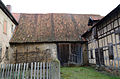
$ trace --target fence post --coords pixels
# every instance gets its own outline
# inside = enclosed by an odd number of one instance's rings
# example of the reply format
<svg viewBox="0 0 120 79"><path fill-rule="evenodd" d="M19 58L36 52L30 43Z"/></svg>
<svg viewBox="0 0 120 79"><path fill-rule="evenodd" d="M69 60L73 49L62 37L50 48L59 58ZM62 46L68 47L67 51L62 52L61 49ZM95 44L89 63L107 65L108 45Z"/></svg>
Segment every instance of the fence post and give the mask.
<svg viewBox="0 0 120 79"><path fill-rule="evenodd" d="M37 79L39 79L39 61L37 64Z"/></svg>
<svg viewBox="0 0 120 79"><path fill-rule="evenodd" d="M13 64L11 64L10 75L10 79L11 79L12 74Z"/></svg>
<svg viewBox="0 0 120 79"><path fill-rule="evenodd" d="M34 79L36 78L36 61L34 64Z"/></svg>
<svg viewBox="0 0 120 79"><path fill-rule="evenodd" d="M2 67L3 68L2 77L2 79L4 78L4 63Z"/></svg>
<svg viewBox="0 0 120 79"><path fill-rule="evenodd" d="M56 60L52 62L52 79L60 79L60 62L57 60Z"/></svg>
<svg viewBox="0 0 120 79"><path fill-rule="evenodd" d="M29 77L29 71L28 67L29 63L27 63L26 72L26 79L30 78Z"/></svg>
<svg viewBox="0 0 120 79"><path fill-rule="evenodd" d="M20 73L20 68L21 64L19 64L18 71L17 79L19 79Z"/></svg>
<svg viewBox="0 0 120 79"><path fill-rule="evenodd" d="M45 62L43 62L43 79L45 79Z"/></svg>
<svg viewBox="0 0 120 79"><path fill-rule="evenodd" d="M40 64L40 79L42 79L42 61Z"/></svg>
<svg viewBox="0 0 120 79"><path fill-rule="evenodd" d="M31 63L31 79L32 79L33 69L33 63Z"/></svg>
<svg viewBox="0 0 120 79"><path fill-rule="evenodd" d="M25 62L24 65L22 76L22 79L24 79L25 70L26 64Z"/></svg>

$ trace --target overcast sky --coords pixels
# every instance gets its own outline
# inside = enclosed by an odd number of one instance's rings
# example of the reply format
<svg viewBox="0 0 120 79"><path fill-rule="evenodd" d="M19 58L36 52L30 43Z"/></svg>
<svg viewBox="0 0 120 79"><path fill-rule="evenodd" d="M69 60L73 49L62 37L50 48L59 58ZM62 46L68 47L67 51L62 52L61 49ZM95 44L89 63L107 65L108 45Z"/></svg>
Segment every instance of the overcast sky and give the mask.
<svg viewBox="0 0 120 79"><path fill-rule="evenodd" d="M19 13L69 13L84 14L99 14L103 16L105 16L107 14L116 7L120 4L120 0L1 0L6 4L4 5L10 4L12 7L12 12Z"/></svg>

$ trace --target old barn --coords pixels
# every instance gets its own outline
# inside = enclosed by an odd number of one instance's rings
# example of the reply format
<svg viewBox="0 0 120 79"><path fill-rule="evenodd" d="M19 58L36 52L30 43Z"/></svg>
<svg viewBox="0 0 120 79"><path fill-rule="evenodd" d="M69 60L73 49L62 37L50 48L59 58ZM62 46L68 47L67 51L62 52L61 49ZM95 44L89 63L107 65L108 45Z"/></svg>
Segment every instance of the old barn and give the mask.
<svg viewBox="0 0 120 79"><path fill-rule="evenodd" d="M10 60L12 60L11 63L26 62L41 61L42 58L44 54L47 55L43 58L47 58L47 60L55 59L59 59L61 63L61 65L76 64L81 65L86 64L88 63L87 56L86 45L84 41L83 39L82 41L81 34L83 34L90 27L87 25L89 17L100 18L102 17L99 15L78 14L58 14L54 13L46 14L26 14L22 13L24 14L19 14L19 24L17 27L12 39L11 38L10 44L12 48L11 51L12 51L13 59Z"/></svg>

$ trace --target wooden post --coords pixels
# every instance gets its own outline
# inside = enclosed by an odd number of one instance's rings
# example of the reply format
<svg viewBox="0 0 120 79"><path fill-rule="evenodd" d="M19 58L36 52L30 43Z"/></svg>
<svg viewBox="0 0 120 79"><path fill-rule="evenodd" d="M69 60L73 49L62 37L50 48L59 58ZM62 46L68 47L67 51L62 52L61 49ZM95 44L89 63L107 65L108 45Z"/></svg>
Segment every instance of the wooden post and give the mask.
<svg viewBox="0 0 120 79"><path fill-rule="evenodd" d="M71 61L70 57L71 59L71 53L72 55L71 50L71 44L69 44L69 58L68 65L69 65Z"/></svg>
<svg viewBox="0 0 120 79"><path fill-rule="evenodd" d="M17 48L16 50L16 64L17 62Z"/></svg>

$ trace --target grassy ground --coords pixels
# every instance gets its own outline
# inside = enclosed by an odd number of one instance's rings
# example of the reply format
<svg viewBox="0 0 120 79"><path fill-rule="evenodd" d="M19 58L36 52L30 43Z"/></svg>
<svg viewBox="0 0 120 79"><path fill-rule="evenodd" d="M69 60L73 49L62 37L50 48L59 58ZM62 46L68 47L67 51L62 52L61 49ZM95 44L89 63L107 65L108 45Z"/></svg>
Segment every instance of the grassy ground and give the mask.
<svg viewBox="0 0 120 79"><path fill-rule="evenodd" d="M64 67L62 68L61 69L61 79L120 79L120 78L106 75L96 71L96 70L90 67Z"/></svg>

